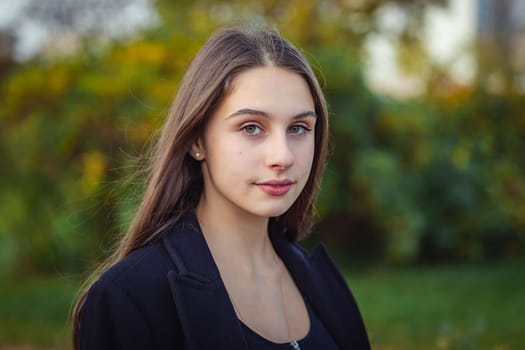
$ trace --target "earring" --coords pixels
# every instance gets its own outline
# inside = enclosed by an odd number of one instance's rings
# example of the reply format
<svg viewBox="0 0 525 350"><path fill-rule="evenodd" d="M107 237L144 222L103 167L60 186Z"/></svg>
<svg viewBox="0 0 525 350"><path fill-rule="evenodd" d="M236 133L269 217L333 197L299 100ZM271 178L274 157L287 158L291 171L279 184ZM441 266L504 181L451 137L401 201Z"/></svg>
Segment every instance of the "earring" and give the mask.
<svg viewBox="0 0 525 350"><path fill-rule="evenodd" d="M198 152L196 152L195 155L197 158L200 158L200 153Z"/></svg>

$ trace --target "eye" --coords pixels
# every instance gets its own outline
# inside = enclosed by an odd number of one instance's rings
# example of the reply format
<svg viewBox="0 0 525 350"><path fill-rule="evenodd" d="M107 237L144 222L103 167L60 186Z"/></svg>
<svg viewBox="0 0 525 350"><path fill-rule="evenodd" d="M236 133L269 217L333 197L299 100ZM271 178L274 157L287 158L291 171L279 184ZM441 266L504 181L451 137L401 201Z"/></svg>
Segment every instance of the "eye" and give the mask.
<svg viewBox="0 0 525 350"><path fill-rule="evenodd" d="M311 129L301 124L297 124L292 126L288 129L291 134L298 135L304 134L311 131Z"/></svg>
<svg viewBox="0 0 525 350"><path fill-rule="evenodd" d="M258 125L254 124L250 124L243 126L242 129L243 132L249 135L258 135L262 133L262 130Z"/></svg>

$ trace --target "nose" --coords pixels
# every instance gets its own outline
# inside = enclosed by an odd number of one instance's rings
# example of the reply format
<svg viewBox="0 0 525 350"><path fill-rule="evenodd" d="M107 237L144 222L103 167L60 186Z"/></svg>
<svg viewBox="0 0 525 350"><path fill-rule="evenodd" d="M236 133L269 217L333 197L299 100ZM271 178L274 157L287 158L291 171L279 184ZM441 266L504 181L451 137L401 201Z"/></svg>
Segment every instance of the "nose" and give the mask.
<svg viewBox="0 0 525 350"><path fill-rule="evenodd" d="M293 165L294 161L294 154L288 140L286 132L282 133L277 133L270 138L268 146L267 155L267 166L274 169L279 170L283 170L288 168Z"/></svg>

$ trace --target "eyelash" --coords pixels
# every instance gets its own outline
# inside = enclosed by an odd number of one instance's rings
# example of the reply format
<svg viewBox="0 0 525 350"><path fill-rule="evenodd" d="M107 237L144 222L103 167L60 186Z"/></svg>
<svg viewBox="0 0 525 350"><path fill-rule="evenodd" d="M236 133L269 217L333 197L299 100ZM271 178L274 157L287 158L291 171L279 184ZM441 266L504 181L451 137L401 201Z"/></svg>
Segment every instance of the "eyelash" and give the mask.
<svg viewBox="0 0 525 350"><path fill-rule="evenodd" d="M262 132L262 128L259 125L255 124L251 123L253 124L247 124L241 127L242 132L250 136L254 136L258 135ZM247 128L256 128L260 130L260 132L256 134L248 132L247 133Z"/></svg>
<svg viewBox="0 0 525 350"><path fill-rule="evenodd" d="M250 136L257 136L261 134L263 132L261 127L259 125L251 123L252 124L247 124L241 127L242 132ZM302 124L295 124L290 127L289 130L293 128L300 128L303 130L299 133L293 133L293 135L302 135L308 133L312 131L312 129ZM247 132L247 128L255 128L259 129L258 133L253 133Z"/></svg>
<svg viewBox="0 0 525 350"><path fill-rule="evenodd" d="M302 132L295 135L300 135L308 133L312 131L312 129L304 125L300 124L298 124L291 126L290 129L298 127L302 129Z"/></svg>

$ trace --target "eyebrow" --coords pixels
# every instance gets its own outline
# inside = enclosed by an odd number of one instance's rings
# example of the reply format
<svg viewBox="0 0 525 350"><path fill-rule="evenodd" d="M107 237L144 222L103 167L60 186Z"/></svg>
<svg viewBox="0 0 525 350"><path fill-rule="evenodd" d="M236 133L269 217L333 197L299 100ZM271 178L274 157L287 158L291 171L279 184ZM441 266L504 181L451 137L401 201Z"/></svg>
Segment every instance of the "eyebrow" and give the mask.
<svg viewBox="0 0 525 350"><path fill-rule="evenodd" d="M226 119L242 115L248 115L259 116L267 118L271 117L270 116L270 114L266 112L249 108L243 108L229 115ZM308 110L310 111L308 111L302 112L293 116L292 118L295 119L299 119L307 117L310 117L317 118L316 112Z"/></svg>

